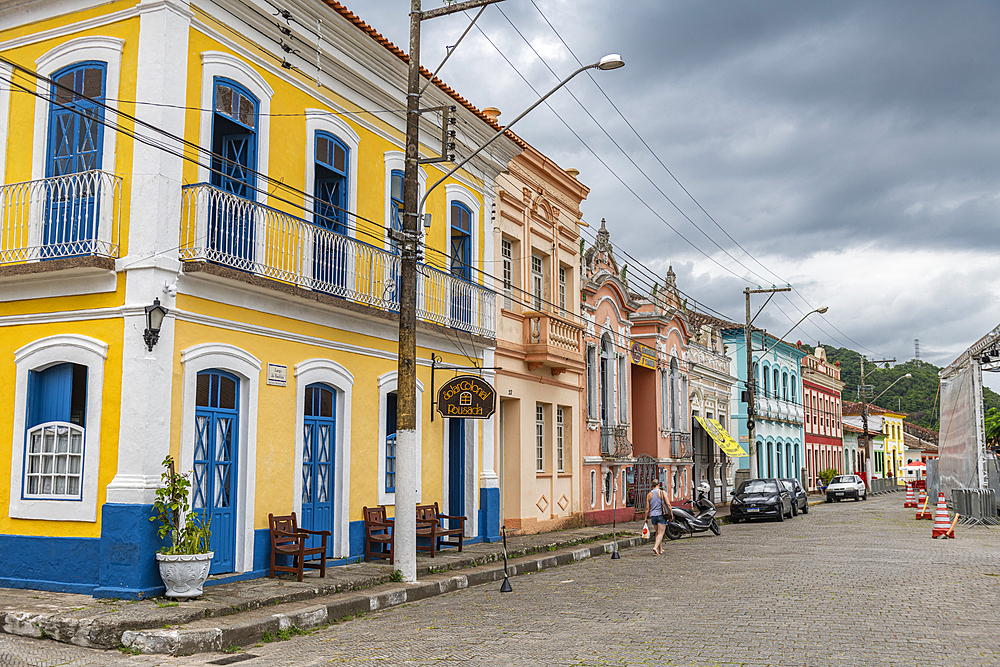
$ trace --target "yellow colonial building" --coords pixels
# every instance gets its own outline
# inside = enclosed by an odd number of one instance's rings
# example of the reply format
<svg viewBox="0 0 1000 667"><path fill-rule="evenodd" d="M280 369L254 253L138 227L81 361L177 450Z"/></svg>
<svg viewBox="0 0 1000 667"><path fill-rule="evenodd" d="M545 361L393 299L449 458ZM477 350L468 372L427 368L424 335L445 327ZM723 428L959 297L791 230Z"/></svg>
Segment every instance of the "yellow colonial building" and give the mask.
<svg viewBox="0 0 1000 667"><path fill-rule="evenodd" d="M264 0L145 0L56 2L0 2L0 291L0 443L0 504L8 509L0 518L1 586L31 587L134 599L163 591L153 560L159 542L148 516L167 453L192 474L194 508L212 518L213 582L267 574L269 514L298 513L301 525L333 532L327 558L354 561L363 553L362 506L394 505L396 359L399 257L393 231L401 225L406 59L403 53L338 2L288 0L278 17ZM443 511L467 516L467 539L490 539L498 534L499 500L493 426L479 421L430 419L431 355L447 366L493 366L497 304L482 262L494 256L491 212L495 178L520 149L506 137L428 195L426 213L431 214L418 280L418 502L441 502ZM422 98L422 159L440 155L442 123L460 152L483 143L499 126L436 78ZM435 183L452 164L443 160L421 166L421 190ZM156 336L148 323L147 313L158 304L167 311Z"/></svg>

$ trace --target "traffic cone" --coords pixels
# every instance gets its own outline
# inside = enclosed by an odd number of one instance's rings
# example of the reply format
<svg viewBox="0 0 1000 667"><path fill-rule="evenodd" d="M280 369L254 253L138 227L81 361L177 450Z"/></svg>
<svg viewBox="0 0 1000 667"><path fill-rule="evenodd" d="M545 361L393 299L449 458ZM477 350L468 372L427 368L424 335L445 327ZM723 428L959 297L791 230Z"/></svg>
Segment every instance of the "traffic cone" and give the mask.
<svg viewBox="0 0 1000 667"><path fill-rule="evenodd" d="M919 520L924 519L931 520L935 517L928 511L929 498L930 497L923 493L923 506L921 510L916 513L916 519Z"/></svg>
<svg viewBox="0 0 1000 667"><path fill-rule="evenodd" d="M918 491L917 503L918 507L926 504L927 502L928 496L925 489L921 487Z"/></svg>
<svg viewBox="0 0 1000 667"><path fill-rule="evenodd" d="M912 483L907 482L907 493L906 498L904 502L904 508L915 508L918 506L914 495L914 489Z"/></svg>
<svg viewBox="0 0 1000 667"><path fill-rule="evenodd" d="M954 537L953 533L949 535L949 533L952 529L944 494L943 492L939 492L939 496L935 514L934 525L932 533L932 538L945 537Z"/></svg>

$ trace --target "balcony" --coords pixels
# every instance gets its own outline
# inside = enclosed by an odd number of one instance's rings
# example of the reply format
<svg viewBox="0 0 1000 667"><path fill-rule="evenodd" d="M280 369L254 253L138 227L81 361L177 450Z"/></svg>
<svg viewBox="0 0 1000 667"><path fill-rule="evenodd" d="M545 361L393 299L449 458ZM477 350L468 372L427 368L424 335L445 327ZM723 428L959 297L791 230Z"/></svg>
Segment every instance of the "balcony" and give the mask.
<svg viewBox="0 0 1000 667"><path fill-rule="evenodd" d="M601 426L601 456L608 458L626 458L631 456L633 451L632 445L627 438L627 426L621 425L615 426Z"/></svg>
<svg viewBox="0 0 1000 667"><path fill-rule="evenodd" d="M304 289L327 294L384 311L399 312L400 257L393 253L313 224L302 218L231 194L207 184L183 186L180 240L180 257L183 262L209 262ZM424 264L419 264L417 278L417 318L423 321L457 329L488 338L495 338L495 292Z"/></svg>
<svg viewBox="0 0 1000 667"><path fill-rule="evenodd" d="M68 175L0 186L0 265L24 264L46 260L92 256L115 259L118 255L122 181L120 177L104 171L87 171Z"/></svg>
<svg viewBox="0 0 1000 667"><path fill-rule="evenodd" d="M552 314L536 311L525 311L523 322L523 338L526 354L525 360L530 371L542 367L547 367L554 376L566 371L569 367L583 369L583 354L581 350L582 328Z"/></svg>
<svg viewBox="0 0 1000 667"><path fill-rule="evenodd" d="M690 433L675 431L669 433L668 436L670 447L670 458L675 459L691 459L693 456L693 451Z"/></svg>

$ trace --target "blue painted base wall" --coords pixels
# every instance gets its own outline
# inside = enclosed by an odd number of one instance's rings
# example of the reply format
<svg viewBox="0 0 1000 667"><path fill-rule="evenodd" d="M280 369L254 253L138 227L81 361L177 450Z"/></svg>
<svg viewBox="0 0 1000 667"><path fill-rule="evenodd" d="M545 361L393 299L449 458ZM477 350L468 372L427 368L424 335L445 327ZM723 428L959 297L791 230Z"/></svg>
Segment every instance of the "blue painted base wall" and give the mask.
<svg viewBox="0 0 1000 667"><path fill-rule="evenodd" d="M105 504L102 509L102 532L100 538L78 538L35 536L0 535L0 587L20 588L86 594L101 598L137 599L161 596L165 590L159 575L154 554L164 545L157 534L158 523L149 521L152 505ZM480 488L479 537L464 540L466 544L499 541L499 489ZM254 538L253 570L243 573L212 578L206 586L268 576L270 563L270 537L268 529L256 529ZM364 521L354 521L349 524L350 555L346 558L328 561L328 566L359 562L364 558Z"/></svg>
<svg viewBox="0 0 1000 667"><path fill-rule="evenodd" d="M21 588L71 593L90 594L97 588L101 540L96 538L42 537L11 535L0 535L0 587Z"/></svg>

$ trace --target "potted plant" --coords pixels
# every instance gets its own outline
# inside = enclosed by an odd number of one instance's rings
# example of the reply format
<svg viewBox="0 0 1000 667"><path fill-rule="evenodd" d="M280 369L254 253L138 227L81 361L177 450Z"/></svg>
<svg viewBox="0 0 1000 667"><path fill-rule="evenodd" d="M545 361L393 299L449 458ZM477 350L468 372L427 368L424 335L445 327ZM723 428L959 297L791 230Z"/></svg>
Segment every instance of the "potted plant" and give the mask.
<svg viewBox="0 0 1000 667"><path fill-rule="evenodd" d="M169 545L162 548L156 555L160 575L166 587L166 596L178 599L197 597L203 593L203 585L208 576L214 552L210 551L210 520L195 512L190 511L189 500L191 485L188 474L176 473L172 456L168 455L162 463L166 469L161 475L162 486L157 490L154 505L154 514L149 521L160 521L158 534L161 539L169 538Z"/></svg>

